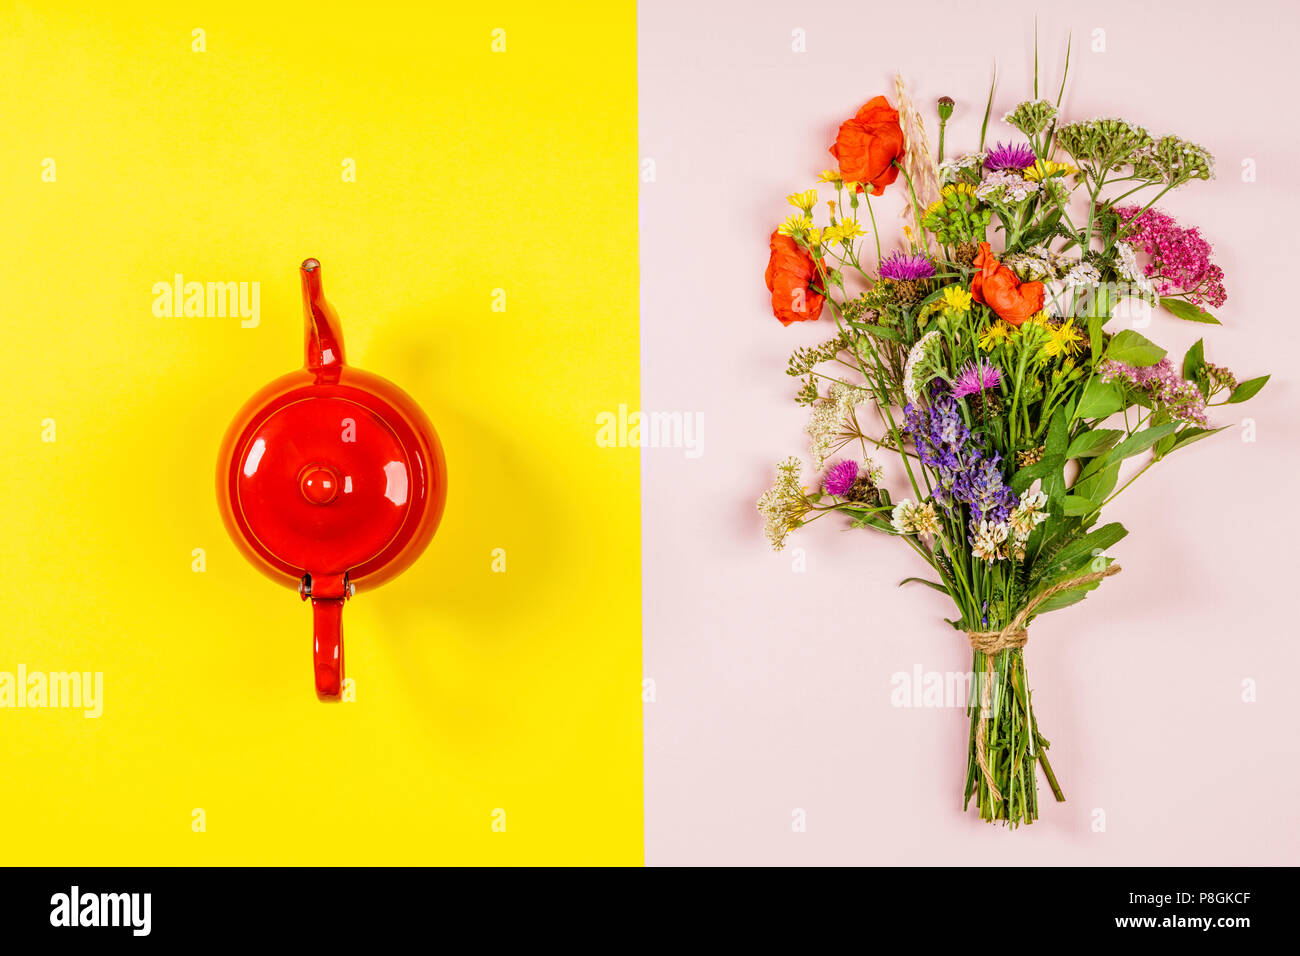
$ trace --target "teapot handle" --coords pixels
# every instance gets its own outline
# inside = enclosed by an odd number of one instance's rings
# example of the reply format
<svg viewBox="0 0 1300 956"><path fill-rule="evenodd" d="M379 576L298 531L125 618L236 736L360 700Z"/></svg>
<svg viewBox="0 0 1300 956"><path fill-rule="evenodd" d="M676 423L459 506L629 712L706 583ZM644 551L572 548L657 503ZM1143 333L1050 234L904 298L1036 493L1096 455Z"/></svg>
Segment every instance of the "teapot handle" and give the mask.
<svg viewBox="0 0 1300 956"><path fill-rule="evenodd" d="M337 701L341 699L344 674L344 656L342 626L342 610L350 589L343 575L309 576L305 582L303 598L310 597L313 610L313 658L316 692L321 701Z"/></svg>

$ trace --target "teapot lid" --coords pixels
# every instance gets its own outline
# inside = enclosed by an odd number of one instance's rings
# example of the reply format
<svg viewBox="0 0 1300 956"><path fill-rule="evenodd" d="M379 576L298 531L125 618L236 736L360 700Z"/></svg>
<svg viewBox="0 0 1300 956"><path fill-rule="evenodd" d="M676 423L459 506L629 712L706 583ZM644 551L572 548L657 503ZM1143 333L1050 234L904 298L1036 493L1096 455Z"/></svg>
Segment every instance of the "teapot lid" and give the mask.
<svg viewBox="0 0 1300 956"><path fill-rule="evenodd" d="M314 575L343 574L380 554L399 532L408 514L412 484L412 463L396 434L375 410L355 400L342 397L308 397L275 409L250 431L234 463L238 471L233 490L234 503L259 543L279 561Z"/></svg>

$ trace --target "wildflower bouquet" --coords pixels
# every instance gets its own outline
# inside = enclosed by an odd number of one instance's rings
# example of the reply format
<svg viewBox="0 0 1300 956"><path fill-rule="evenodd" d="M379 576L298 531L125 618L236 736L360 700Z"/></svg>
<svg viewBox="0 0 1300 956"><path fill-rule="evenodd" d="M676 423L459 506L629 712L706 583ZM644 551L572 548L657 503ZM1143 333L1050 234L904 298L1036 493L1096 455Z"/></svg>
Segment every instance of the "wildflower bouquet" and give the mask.
<svg viewBox="0 0 1300 956"><path fill-rule="evenodd" d="M1204 148L1173 135L1157 137L1123 119L1064 120L1056 101L1039 98L1035 74L1034 95L1002 117L1018 135L986 145L994 91L989 92L978 151L944 160L944 133L956 103L939 99L937 162L920 115L897 80L895 102L877 95L841 125L830 151L838 165L821 173L820 186L787 197L795 212L771 236L766 282L776 318L787 325L829 314L835 334L821 345L795 349L786 373L800 381L796 400L810 409L811 452L820 480L812 492L803 487L799 458L780 463L776 483L757 502L771 543L779 550L792 530L831 514L904 543L930 569L928 577L907 578L947 594L957 607L951 625L966 635L973 652L965 807L974 799L980 818L1016 826L1038 818L1036 764L1059 802L1065 800L1033 710L1023 651L1033 619L1080 601L1120 569L1107 552L1128 533L1119 523L1100 523L1102 508L1156 462L1214 432L1207 409L1246 401L1262 388L1268 376L1239 382L1229 370L1207 361L1199 340L1176 366L1163 349L1139 332L1157 307L1182 320L1219 325L1209 310L1226 301L1223 278L1202 235L1153 207L1162 196L1192 181L1212 179L1212 157ZM884 254L871 201L890 187L907 191L903 245ZM873 455L898 455L907 489L895 499ZM835 195L818 213L818 188Z"/></svg>

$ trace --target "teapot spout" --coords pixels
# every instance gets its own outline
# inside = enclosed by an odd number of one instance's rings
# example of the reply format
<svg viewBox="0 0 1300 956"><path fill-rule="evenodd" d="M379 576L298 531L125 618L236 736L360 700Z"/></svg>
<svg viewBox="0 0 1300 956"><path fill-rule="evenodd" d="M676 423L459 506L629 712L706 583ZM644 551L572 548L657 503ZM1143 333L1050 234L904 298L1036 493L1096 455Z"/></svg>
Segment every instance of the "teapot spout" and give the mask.
<svg viewBox="0 0 1300 956"><path fill-rule="evenodd" d="M315 258L308 258L302 263L300 270L305 322L305 363L309 370L339 369L344 363L343 342L337 314L324 297L322 285L320 263Z"/></svg>

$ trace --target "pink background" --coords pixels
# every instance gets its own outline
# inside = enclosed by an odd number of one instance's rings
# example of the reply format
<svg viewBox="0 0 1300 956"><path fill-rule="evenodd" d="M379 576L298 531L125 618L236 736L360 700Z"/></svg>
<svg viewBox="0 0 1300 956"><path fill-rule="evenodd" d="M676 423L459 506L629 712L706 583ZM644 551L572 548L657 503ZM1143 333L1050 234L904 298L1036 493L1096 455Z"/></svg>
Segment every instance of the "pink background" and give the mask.
<svg viewBox="0 0 1300 956"><path fill-rule="evenodd" d="M641 184L642 404L648 410L704 413L703 456L690 461L679 449L643 451L645 675L655 681L656 701L645 705L647 861L652 864L789 863L1297 864L1300 858L1297 692L1296 467L1295 385L1297 228L1294 38L1299 21L1293 3L1091 3L1071 17L1049 4L674 2L640 4L640 154L655 161L655 181ZM807 453L804 410L794 405L784 367L790 349L828 337L827 321L783 329L771 316L762 279L769 231L789 212L784 195L814 185L838 123L874 94L893 96L892 71L901 68L934 136L933 99L947 93L959 103L947 139L950 155L975 149L993 59L1000 70L995 119L1030 94L1034 14L1038 12L1043 84L1054 99L1068 29L1076 40L1064 110L1067 119L1115 114L1201 142L1218 156L1219 179L1175 191L1160 206L1204 230L1228 276L1222 327L1192 325L1159 315L1145 332L1177 357L1203 334L1208 358L1249 377L1271 371L1273 382L1250 404L1212 410L1219 425L1255 418L1258 441L1245 444L1238 427L1178 453L1146 475L1106 510L1131 532L1112 552L1126 569L1082 604L1037 622L1026 658L1037 712L1069 803L1057 804L1040 784L1041 821L1012 835L960 810L967 728L961 709L891 707L894 672L967 670L970 652L941 618L952 608L938 593L896 582L922 568L896 541L823 523L794 536L783 553L769 550L753 505L782 456ZM876 208L886 246L896 238L897 188ZM807 31L807 53L790 51L795 28ZM1242 182L1242 159L1256 160L1258 181ZM807 812L807 833L791 832L795 807ZM1242 702L1242 680L1257 682L1257 703ZM794 547L806 549L807 572L793 573ZM1105 30L1106 52L1090 51L1094 29ZM1106 832L1092 832L1093 809L1105 810ZM989 141L1017 134L995 121Z"/></svg>

